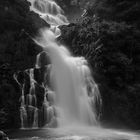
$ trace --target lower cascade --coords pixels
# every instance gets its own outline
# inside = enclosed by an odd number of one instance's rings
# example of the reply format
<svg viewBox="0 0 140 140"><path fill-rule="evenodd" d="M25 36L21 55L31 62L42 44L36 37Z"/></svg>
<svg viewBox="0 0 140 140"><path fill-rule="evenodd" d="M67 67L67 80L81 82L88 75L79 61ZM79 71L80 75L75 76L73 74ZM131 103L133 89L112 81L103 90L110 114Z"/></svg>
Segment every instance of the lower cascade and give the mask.
<svg viewBox="0 0 140 140"><path fill-rule="evenodd" d="M57 120L58 126L66 126L75 124L84 125L97 125L96 106L100 101L101 100L99 94L98 88L91 75L90 69L89 69L87 61L82 57L73 57L70 53L64 46L60 46L53 40L55 40L55 36L50 30L46 30L41 33L41 38L36 42L40 45L43 46L45 51L49 52L51 64L52 64L50 81L52 83L55 95L53 96L55 97L54 102L54 107L56 110L57 115L55 119ZM48 37L50 38L48 41Z"/></svg>
<svg viewBox="0 0 140 140"><path fill-rule="evenodd" d="M49 28L40 30L40 36L34 39L37 44L43 47L44 51L37 55L36 64L34 68L28 69L23 72L19 72L13 75L20 87L21 91L20 103L21 103L20 109L21 127L23 129L27 128L50 127L77 126L88 126L92 125L97 126L98 124L98 117L100 112L101 100L100 94L97 85L92 77L92 74L87 62L84 57L74 57L66 47L62 45L58 45L56 38L61 34L58 26L64 24L68 24L67 20L63 13L62 9L52 0L30 0L31 4L31 10L39 13L42 18L52 26Z"/></svg>

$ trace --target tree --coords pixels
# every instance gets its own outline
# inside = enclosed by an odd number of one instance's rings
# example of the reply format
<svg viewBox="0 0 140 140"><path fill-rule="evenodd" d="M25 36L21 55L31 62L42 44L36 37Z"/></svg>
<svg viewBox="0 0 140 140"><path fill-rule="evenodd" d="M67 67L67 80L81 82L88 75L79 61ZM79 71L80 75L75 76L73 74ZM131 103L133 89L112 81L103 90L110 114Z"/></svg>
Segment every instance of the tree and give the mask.
<svg viewBox="0 0 140 140"><path fill-rule="evenodd" d="M115 21L119 22L123 22L125 21L127 23L133 25L131 24L138 26L136 27L140 27L139 25L140 21L139 17L140 15L140 2L137 0L132 1L128 0L118 0L120 1L114 0L95 0L93 4L93 5L88 8L88 12L91 13L90 11L94 11L93 14L95 14L101 18L103 20Z"/></svg>

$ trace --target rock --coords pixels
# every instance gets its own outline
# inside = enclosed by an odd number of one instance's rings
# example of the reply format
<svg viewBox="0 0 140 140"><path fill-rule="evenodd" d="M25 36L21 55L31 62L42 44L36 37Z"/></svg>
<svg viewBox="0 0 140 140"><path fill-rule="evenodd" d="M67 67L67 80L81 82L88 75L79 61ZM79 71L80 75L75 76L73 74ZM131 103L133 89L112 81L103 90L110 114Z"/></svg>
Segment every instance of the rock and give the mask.
<svg viewBox="0 0 140 140"><path fill-rule="evenodd" d="M2 131L0 131L0 140L9 140L9 139L6 134Z"/></svg>

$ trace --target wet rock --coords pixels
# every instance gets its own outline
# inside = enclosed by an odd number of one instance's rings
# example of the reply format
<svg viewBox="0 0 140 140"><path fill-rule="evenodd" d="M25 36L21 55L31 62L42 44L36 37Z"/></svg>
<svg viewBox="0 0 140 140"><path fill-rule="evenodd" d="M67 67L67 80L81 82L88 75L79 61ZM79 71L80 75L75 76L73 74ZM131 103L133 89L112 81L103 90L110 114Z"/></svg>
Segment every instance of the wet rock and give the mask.
<svg viewBox="0 0 140 140"><path fill-rule="evenodd" d="M9 140L9 139L6 134L2 131L0 131L0 140Z"/></svg>

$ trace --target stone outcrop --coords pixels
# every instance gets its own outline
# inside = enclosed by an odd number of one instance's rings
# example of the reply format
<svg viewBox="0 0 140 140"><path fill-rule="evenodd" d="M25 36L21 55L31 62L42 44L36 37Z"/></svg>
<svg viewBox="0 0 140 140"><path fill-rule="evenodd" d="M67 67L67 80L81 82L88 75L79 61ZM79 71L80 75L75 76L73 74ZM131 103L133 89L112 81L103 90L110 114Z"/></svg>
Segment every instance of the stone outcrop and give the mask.
<svg viewBox="0 0 140 140"><path fill-rule="evenodd" d="M30 10L29 5L30 7L30 3L26 0L1 0L0 3L0 20L1 18L0 27L0 90L1 88L0 95L0 125L1 129L4 128L20 127L19 108L20 104L19 103L19 99L21 92L19 88L19 86L16 82L13 77L13 74L18 71L24 71L24 70L29 68L34 67L36 60L36 55L43 50L42 49L42 48L34 43L33 38L37 35L40 28L47 27L49 28L49 24L47 24L44 20L39 17L39 15Z"/></svg>
<svg viewBox="0 0 140 140"><path fill-rule="evenodd" d="M9 139L6 134L2 131L0 131L0 140L9 140Z"/></svg>

